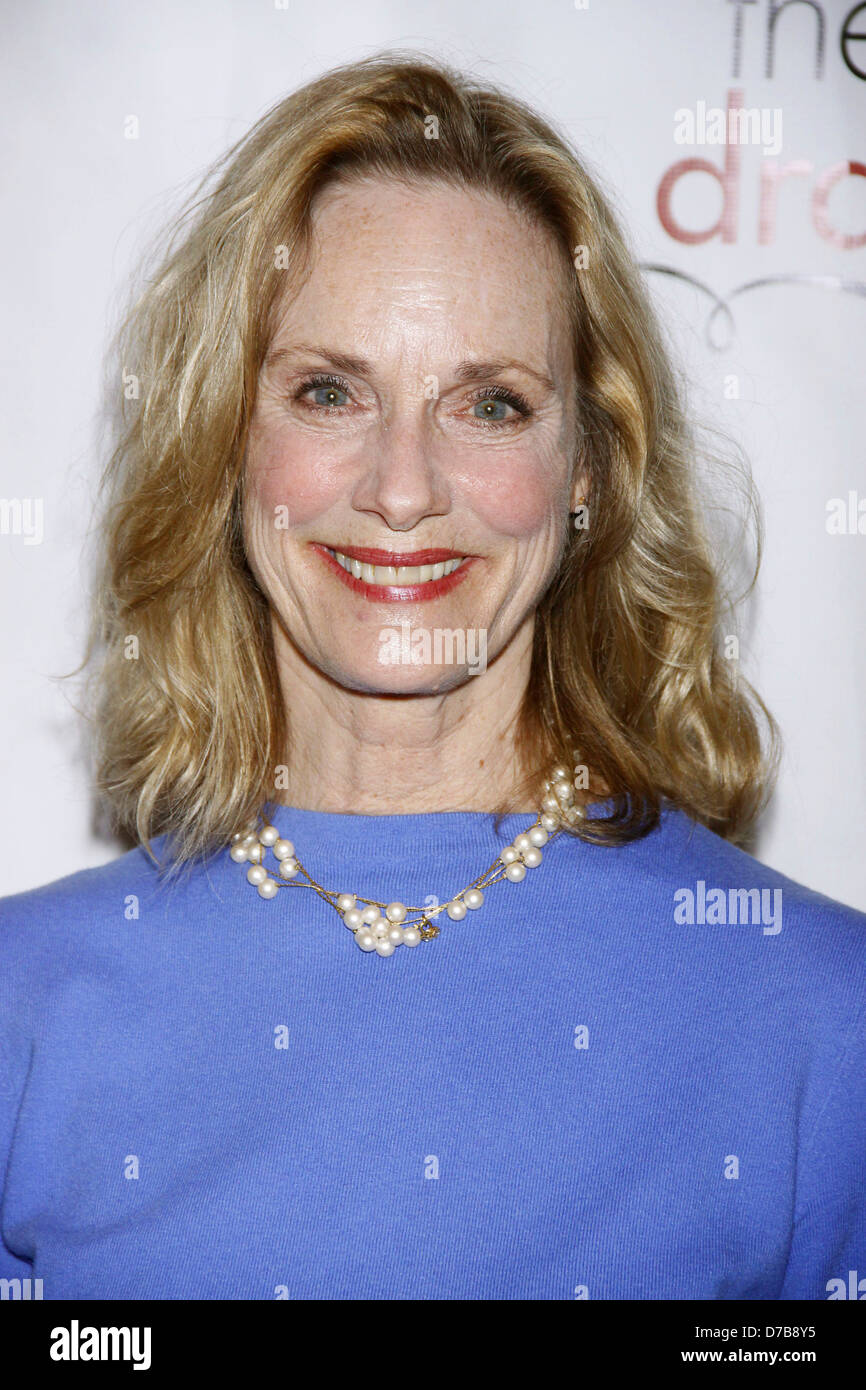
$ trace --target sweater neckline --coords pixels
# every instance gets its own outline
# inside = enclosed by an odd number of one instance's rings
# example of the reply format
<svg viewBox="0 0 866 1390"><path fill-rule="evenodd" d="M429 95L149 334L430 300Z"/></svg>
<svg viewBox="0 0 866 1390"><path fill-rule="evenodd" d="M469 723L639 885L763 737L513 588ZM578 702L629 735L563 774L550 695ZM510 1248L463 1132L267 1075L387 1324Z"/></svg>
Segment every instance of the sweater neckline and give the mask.
<svg viewBox="0 0 866 1390"><path fill-rule="evenodd" d="M312 851L340 855L349 851L377 861L405 854L421 860L431 857L463 858L467 854L489 853L492 859L519 834L533 825L533 813L510 813L503 817L498 834L494 831L495 813L491 811L446 811L376 815L320 811L288 806L281 803L269 803L265 809L269 819L283 837L292 841L301 860Z"/></svg>

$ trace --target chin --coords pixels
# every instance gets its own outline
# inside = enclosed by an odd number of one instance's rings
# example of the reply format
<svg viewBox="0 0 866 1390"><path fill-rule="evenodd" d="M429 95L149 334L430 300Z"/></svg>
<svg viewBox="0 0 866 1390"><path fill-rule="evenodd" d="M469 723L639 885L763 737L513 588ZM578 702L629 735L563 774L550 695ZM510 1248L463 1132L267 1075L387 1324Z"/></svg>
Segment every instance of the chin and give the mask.
<svg viewBox="0 0 866 1390"><path fill-rule="evenodd" d="M428 665L377 665L361 671L332 670L333 678L346 688L373 695L437 695L448 691L463 684L473 676L465 667L439 667Z"/></svg>

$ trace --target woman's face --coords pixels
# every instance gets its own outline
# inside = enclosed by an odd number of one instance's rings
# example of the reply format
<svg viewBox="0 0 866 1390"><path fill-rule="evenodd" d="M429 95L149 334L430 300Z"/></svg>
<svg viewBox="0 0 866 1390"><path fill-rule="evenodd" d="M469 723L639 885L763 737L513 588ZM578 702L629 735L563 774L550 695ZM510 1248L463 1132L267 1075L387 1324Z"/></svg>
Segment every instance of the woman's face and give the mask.
<svg viewBox="0 0 866 1390"><path fill-rule="evenodd" d="M298 650L313 666L349 689L385 693L431 693L450 688L474 674L483 645L488 664L519 634L531 638L532 614L558 566L568 512L581 488L572 471L576 433L573 363L563 292L563 263L547 235L494 197L435 184L408 187L375 178L327 188L316 203L312 265L302 288L283 304L258 386L246 462L245 538L249 562L275 614L278 651ZM435 640L436 632L463 633L462 652L458 639Z"/></svg>

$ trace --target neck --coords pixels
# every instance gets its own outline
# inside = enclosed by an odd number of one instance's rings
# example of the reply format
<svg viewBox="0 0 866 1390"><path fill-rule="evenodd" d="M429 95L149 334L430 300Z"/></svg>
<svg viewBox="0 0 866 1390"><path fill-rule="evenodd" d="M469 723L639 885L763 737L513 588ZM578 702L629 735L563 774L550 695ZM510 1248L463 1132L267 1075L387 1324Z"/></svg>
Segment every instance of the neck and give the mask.
<svg viewBox="0 0 866 1390"><path fill-rule="evenodd" d="M446 693L393 695L347 689L307 661L277 624L274 635L280 683L287 710L290 747L286 755L287 785L275 794L283 803L302 809L375 815L420 813L453 810L487 811L500 806L511 812L533 814L538 806L513 802L513 789L524 772L513 737L529 674L534 620L530 617L508 645L484 671Z"/></svg>

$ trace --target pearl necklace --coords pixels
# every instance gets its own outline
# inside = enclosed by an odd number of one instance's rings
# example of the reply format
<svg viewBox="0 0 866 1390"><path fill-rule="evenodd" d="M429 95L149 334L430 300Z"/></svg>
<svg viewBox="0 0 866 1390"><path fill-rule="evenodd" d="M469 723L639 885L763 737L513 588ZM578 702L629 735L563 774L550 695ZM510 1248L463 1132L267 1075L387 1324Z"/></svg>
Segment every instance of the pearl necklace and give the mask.
<svg viewBox="0 0 866 1390"><path fill-rule="evenodd" d="M542 848L562 831L562 821L572 823L583 816L583 810L575 801L575 791L581 789L566 768L558 766L545 785L545 794L535 822L506 847L486 872L448 902L434 909L411 908L396 900L386 904L341 891L323 889L302 866L291 841L281 838L276 826L252 822L232 836L230 855L234 863L248 863L247 880L264 900L274 899L280 887L310 887L342 917L361 950L389 958L400 944L411 947L439 936L440 928L433 919L445 911L451 920L461 921L469 911L482 907L485 889L503 878L515 884L524 880L528 868L536 868L542 863ZM279 879L269 874L264 862L266 851L271 850L278 866ZM575 774L584 772L576 765Z"/></svg>

